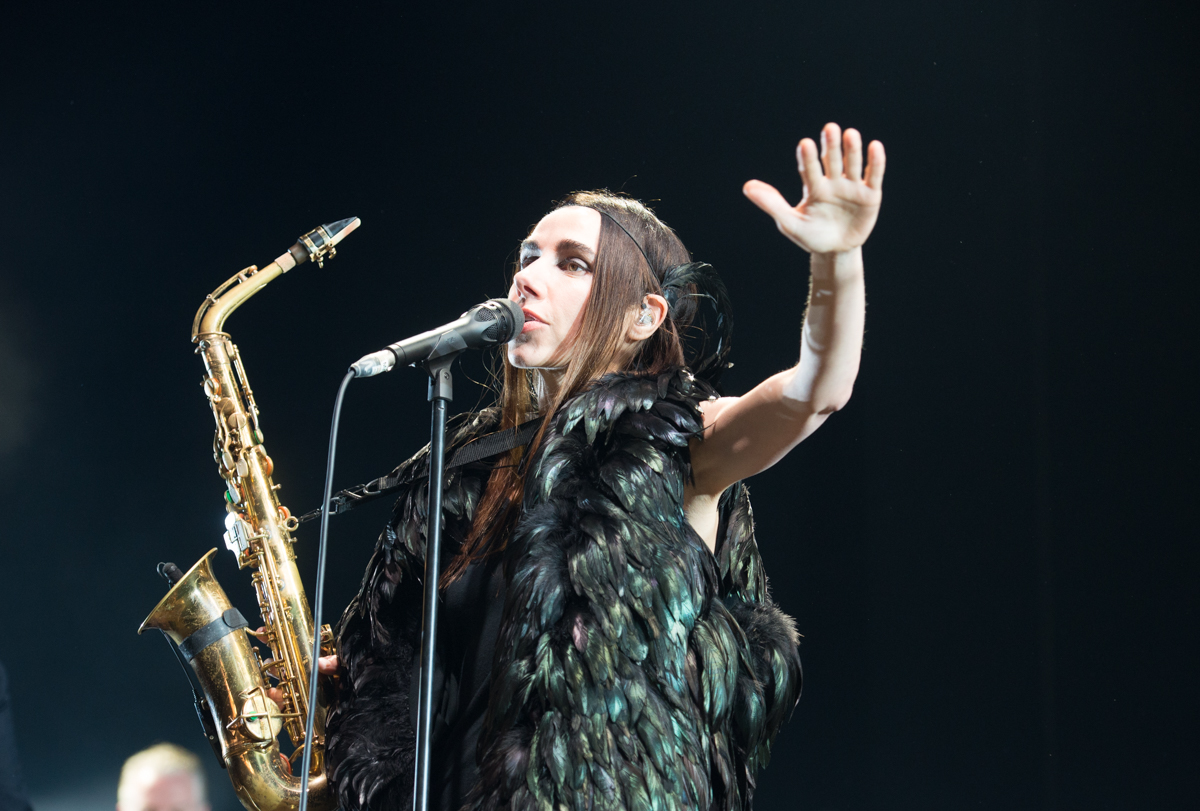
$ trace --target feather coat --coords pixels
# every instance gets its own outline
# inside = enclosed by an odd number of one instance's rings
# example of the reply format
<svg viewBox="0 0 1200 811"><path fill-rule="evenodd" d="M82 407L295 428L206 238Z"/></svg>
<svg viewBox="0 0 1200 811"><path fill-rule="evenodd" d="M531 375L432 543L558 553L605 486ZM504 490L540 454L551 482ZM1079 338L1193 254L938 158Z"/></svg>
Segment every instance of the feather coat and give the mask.
<svg viewBox="0 0 1200 811"><path fill-rule="evenodd" d="M712 394L684 368L658 375L611 374L561 407L530 465L521 512L504 555L505 599L484 727L478 750L480 770L469 807L482 811L528 809L633 809L649 811L732 811L751 808L756 772L768 762L770 744L799 697L801 674L794 623L770 601L745 485L736 484L722 495L717 553L714 557L684 518L683 487L690 476L688 442L702 431L698 403ZM415 746L409 706L414 659L419 658L428 448L396 470L408 479L366 571L362 586L338 625L338 651L342 670L337 701L328 722L328 763L343 809L397 810L411 805ZM444 495L444 537L451 545L465 536L488 476L486 465L449 470ZM494 410L461 419L450 444L456 447L497 427Z"/></svg>

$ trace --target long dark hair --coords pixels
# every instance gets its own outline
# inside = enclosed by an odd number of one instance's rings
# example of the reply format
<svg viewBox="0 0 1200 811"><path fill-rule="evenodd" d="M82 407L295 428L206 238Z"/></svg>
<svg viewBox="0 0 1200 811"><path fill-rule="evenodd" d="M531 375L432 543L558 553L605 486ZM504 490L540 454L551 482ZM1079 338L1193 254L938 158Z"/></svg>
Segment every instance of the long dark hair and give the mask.
<svg viewBox="0 0 1200 811"><path fill-rule="evenodd" d="M591 289L578 330L571 336L572 352L553 397L539 369L516 369L503 353L499 397L502 430L541 416L542 423L527 451L515 450L506 464L498 463L490 476L470 530L460 550L440 579L443 587L457 579L471 562L503 549L521 503L526 467L521 464L523 453L531 453L540 443L552 418L564 402L583 391L621 359L622 340L645 295L662 292L661 283L666 269L690 261L689 253L675 232L639 201L604 190L572 193L556 204L553 210L570 206L590 207L601 213L601 227ZM685 363L679 325L669 315L649 339L645 339L623 366L623 370L654 374Z"/></svg>

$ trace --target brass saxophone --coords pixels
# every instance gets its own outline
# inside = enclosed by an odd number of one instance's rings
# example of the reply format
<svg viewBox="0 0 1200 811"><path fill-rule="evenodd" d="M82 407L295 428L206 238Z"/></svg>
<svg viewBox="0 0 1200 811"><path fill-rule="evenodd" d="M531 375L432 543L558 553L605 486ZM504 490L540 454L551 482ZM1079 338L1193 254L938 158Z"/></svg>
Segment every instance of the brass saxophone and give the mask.
<svg viewBox="0 0 1200 811"><path fill-rule="evenodd" d="M250 266L228 280L205 299L193 321L192 338L205 365L203 385L216 421L214 456L226 485L226 545L236 555L239 568L250 567L271 657L264 662L250 640L248 623L231 604L211 571L212 549L184 575L172 563L159 566L173 586L138 629L159 629L169 636L195 673L204 695L196 695L198 713L243 805L253 811L281 811L298 808L302 789L299 770L305 745L312 748L307 807L316 811L334 808L335 799L325 773L324 736L326 710L320 696L308 696L315 628L295 560L291 534L298 522L279 501L272 478L273 462L265 451L258 410L237 348L222 328L231 313L275 278L307 260L322 264L335 254L335 245L361 223L354 217L314 229L263 270ZM318 702L312 742L305 741L306 716L311 702ZM289 758L282 755L277 735L285 728L295 749ZM321 628L323 656L334 651L329 625ZM276 679L282 706L268 696L268 675Z"/></svg>

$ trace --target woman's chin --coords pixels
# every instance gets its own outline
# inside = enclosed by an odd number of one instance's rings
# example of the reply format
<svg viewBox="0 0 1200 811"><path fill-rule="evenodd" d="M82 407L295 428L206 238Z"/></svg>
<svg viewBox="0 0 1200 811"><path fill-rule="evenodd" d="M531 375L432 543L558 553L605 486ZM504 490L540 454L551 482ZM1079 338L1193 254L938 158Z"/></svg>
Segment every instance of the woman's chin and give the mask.
<svg viewBox="0 0 1200 811"><path fill-rule="evenodd" d="M540 371L544 373L553 373L562 371L567 366L567 361L543 357L530 353L514 352L510 350L507 355L509 365L519 369Z"/></svg>
<svg viewBox="0 0 1200 811"><path fill-rule="evenodd" d="M535 357L532 353L524 351L525 347L519 347L514 351L511 347L508 351L508 361L511 366L521 369L535 369L541 367L540 358Z"/></svg>

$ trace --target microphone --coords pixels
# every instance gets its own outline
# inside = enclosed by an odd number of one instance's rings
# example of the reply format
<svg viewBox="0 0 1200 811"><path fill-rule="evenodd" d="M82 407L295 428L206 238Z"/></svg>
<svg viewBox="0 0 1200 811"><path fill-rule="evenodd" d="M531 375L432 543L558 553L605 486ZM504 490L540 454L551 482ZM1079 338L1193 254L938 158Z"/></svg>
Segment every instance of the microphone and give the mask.
<svg viewBox="0 0 1200 811"><path fill-rule="evenodd" d="M519 334L524 324L524 313L518 303L506 298L493 299L473 307L455 321L390 345L384 349L364 356L349 367L356 377L368 377L389 371L397 365L408 365L457 353L468 349L506 343Z"/></svg>

